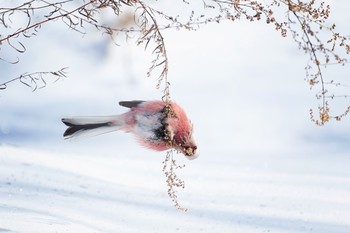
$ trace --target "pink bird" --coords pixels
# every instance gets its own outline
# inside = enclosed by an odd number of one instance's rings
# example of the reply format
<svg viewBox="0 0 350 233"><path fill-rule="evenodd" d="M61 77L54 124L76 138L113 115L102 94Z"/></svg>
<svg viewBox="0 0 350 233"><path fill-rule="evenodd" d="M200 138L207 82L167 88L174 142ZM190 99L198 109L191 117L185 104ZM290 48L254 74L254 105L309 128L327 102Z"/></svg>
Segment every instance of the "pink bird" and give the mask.
<svg viewBox="0 0 350 233"><path fill-rule="evenodd" d="M120 115L81 117L75 117L63 118L62 121L68 128L63 135L65 139L83 136L92 136L119 130L134 134L138 142L145 147L158 151L162 151L174 148L182 153L189 159L194 159L198 157L197 146L193 137L193 128L191 123L187 117L185 112L180 106L173 102L166 103L162 101L138 101L122 101L118 104L131 109L127 112Z"/></svg>

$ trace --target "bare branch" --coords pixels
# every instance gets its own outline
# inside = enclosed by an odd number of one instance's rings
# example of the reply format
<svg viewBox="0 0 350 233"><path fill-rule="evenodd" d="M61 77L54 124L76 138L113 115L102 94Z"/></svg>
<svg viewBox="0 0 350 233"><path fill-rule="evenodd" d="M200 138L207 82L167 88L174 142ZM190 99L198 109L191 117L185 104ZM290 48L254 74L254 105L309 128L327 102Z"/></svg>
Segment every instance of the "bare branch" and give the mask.
<svg viewBox="0 0 350 233"><path fill-rule="evenodd" d="M51 72L41 72L25 73L17 77L0 84L0 90L4 90L7 89L8 85L16 81L19 81L26 86L31 88L33 92L38 89L40 89L46 87L47 83L44 79L49 76L55 77L54 78L53 82L57 82L60 79L67 77L67 67L66 67L57 71Z"/></svg>
<svg viewBox="0 0 350 233"><path fill-rule="evenodd" d="M163 172L166 177L166 181L168 189L168 195L174 205L174 207L181 211L186 212L188 211L188 209L181 206L178 200L177 192L176 189L179 188L185 189L185 182L177 176L176 171L176 170L181 169L185 167L185 165L178 165L177 166L176 161L173 157L174 150L169 150L171 151L168 151L165 159L163 162Z"/></svg>
<svg viewBox="0 0 350 233"><path fill-rule="evenodd" d="M137 2L141 7L143 11L142 12L139 18L140 22L140 26L143 36L138 39L138 44L145 43L145 49L148 45L151 40L156 44L156 46L151 53L155 55L155 59L152 62L147 74L148 78L154 70L159 67L161 68L161 72L158 78L157 88L159 88L163 82L164 83L164 87L163 91L166 104L170 102L170 84L168 80L168 59L165 42L157 21L155 17L154 13L160 13L152 8L147 6L143 2L139 1Z"/></svg>

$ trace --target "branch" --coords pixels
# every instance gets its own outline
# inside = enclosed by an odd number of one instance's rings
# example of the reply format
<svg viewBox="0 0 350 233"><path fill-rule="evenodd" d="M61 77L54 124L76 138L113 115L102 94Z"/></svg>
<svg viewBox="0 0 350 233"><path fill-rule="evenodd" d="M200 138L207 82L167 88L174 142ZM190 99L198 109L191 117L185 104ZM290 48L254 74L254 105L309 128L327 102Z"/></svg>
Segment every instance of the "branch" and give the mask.
<svg viewBox="0 0 350 233"><path fill-rule="evenodd" d="M8 43L11 38L19 36L21 34L22 34L31 29L40 27L42 25L54 20L65 17L74 13L97 1L98 0L91 0L83 5L71 11L65 12L67 13L56 15L58 16L49 17L45 20L43 20L37 23L30 25L29 25L23 29L21 29L12 34L0 39L0 46L3 42L7 41ZM57 8L55 12L56 12L61 9ZM65 1L62 3L68 2L70 1ZM55 4L51 5L54 6L54 5Z"/></svg>
<svg viewBox="0 0 350 233"><path fill-rule="evenodd" d="M66 67L57 71L51 72L43 72L25 73L17 77L0 84L0 90L4 90L7 89L8 84L19 80L22 84L31 88L33 92L37 90L38 89L44 88L47 84L44 76L46 76L50 75L56 78L54 81L55 82L62 78L65 78L67 73L67 67ZM39 87L39 83L40 81L41 85Z"/></svg>
<svg viewBox="0 0 350 233"><path fill-rule="evenodd" d="M318 71L317 72L314 76L315 77L309 81L311 82L315 82L315 81L318 77L320 78L321 86L321 95L322 101L321 116L321 120L320 124L323 125L324 123L329 121L329 111L327 111L325 93L326 95L325 83L323 77L323 76L320 65L320 61L316 55L316 51L310 38L309 35L308 31L310 31L311 31L310 26L304 22L305 23L302 22L300 18L296 13L296 12L292 11L293 15L295 16L299 23L305 36L307 39L306 43L309 47L309 51L311 52L311 55L316 66ZM309 28L307 32L306 28Z"/></svg>
<svg viewBox="0 0 350 233"><path fill-rule="evenodd" d="M165 44L163 35L157 21L152 12L154 12L152 8L149 7L141 1L138 1L139 4L144 11L141 15L141 31L143 32L143 36L138 40L138 44L146 42L146 49L152 38L156 44L156 46L152 53L156 54L156 58L152 62L151 66L146 76L150 76L154 69L161 66L162 68L161 74L159 75L158 80L157 88L159 88L162 82L164 81L164 91L163 89L165 101L167 104L170 103L170 84L168 80L168 58ZM147 15L152 21L150 28L147 27L147 21L148 23Z"/></svg>
<svg viewBox="0 0 350 233"><path fill-rule="evenodd" d="M162 171L166 177L166 182L168 189L168 195L171 200L173 203L175 208L181 211L186 212L188 211L188 209L181 206L178 200L178 198L176 188L180 188L184 189L185 187L185 182L180 178L179 178L175 172L177 169L181 169L185 167L185 165L177 165L175 160L173 157L174 150L171 150L167 152L165 159L162 163L163 163L163 167Z"/></svg>

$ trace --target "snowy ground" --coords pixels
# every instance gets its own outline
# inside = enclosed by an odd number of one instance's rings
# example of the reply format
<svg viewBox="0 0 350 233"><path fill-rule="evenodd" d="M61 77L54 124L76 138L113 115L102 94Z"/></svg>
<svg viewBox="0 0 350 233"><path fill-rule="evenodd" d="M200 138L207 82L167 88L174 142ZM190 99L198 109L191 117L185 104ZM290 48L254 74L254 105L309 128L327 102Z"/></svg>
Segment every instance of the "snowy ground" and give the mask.
<svg viewBox="0 0 350 233"><path fill-rule="evenodd" d="M116 46L98 33L81 36L72 30L68 31L65 24L44 25L37 36L24 41L26 52L22 54L1 49L10 62L20 57L18 66L0 62L1 81L6 81L28 72L53 71L69 66L67 78L54 83L48 78L46 87L33 92L25 85L13 83L0 93L0 233L170 233L174 232L209 233L305 233L350 233L350 115L339 122L333 121L322 127L316 127L309 119L309 108L317 109L318 103L304 78L307 58L290 36L284 39L269 25L238 22L233 23L225 22L203 26L199 31L164 30L169 60L169 77L172 99L182 106L194 124L195 136L201 152L198 159L190 162L178 154L176 158L179 164L185 163L186 167L176 173L186 182L186 188L178 192L180 204L189 209L186 213L175 210L167 194L167 187L162 169L165 153L157 153L139 147L130 135L114 133L79 142L67 143L62 137L65 127L59 119L71 115L107 115L124 113L127 109L118 106L118 101L139 99L148 100L160 99L163 93L156 85L158 76L145 77L151 62L150 51L137 46L135 41L117 41L122 46ZM348 36L350 4L346 1L332 1L332 17L339 31ZM349 85L350 70L348 66L328 66L324 74L325 78ZM338 114L348 107L348 97L342 102L331 102L332 113ZM349 94L349 89L345 89L337 94Z"/></svg>
<svg viewBox="0 0 350 233"><path fill-rule="evenodd" d="M240 233L261 232L282 232L350 233L350 168L350 156L335 154L327 156L318 154L294 156L286 155L234 155L230 158L217 161L203 157L193 161L188 161L178 158L179 162L186 163L186 167L177 173L186 181L186 188L179 191L179 203L190 210L184 213L174 209L166 191L165 178L162 172L162 158L157 156L149 157L97 155L97 154L62 153L28 150L7 146L0 146L0 232L19 232L24 233L36 232L164 232L236 232Z"/></svg>

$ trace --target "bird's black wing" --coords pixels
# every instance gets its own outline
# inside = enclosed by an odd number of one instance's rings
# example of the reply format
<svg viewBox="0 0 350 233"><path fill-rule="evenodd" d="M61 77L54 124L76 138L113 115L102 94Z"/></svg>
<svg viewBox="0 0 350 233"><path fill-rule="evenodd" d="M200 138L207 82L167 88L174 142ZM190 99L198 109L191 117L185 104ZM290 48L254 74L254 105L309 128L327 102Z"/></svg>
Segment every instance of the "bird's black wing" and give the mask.
<svg viewBox="0 0 350 233"><path fill-rule="evenodd" d="M131 108L135 107L144 102L146 101L136 100L132 100L134 101L121 101L120 100L119 105L124 107Z"/></svg>

